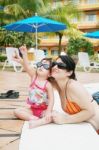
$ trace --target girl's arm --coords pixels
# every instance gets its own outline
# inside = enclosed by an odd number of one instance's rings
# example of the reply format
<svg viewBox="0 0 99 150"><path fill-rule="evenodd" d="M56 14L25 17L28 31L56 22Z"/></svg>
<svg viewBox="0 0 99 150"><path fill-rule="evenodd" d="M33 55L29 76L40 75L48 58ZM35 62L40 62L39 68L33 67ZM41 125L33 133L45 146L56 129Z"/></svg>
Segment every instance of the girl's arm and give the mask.
<svg viewBox="0 0 99 150"><path fill-rule="evenodd" d="M26 46L22 46L21 45L20 50L22 54L23 58L22 60L19 56L16 58L14 58L14 60L22 64L25 70L29 75L32 79L33 77L36 73L36 69L34 68L32 68L30 67L27 55L27 50Z"/></svg>
<svg viewBox="0 0 99 150"><path fill-rule="evenodd" d="M47 113L51 113L53 109L54 101L54 95L53 88L50 82L47 83L47 87L48 99L48 107L46 111Z"/></svg>
<svg viewBox="0 0 99 150"><path fill-rule="evenodd" d="M75 114L69 115L64 115L59 113L55 113L53 114L53 118L54 122L58 124L73 123L78 123L82 122L87 121L94 115L94 110L91 100L91 98L88 93L80 84L75 84L77 85L73 85L70 87L68 92L71 91L70 93L72 93L71 96L73 95L74 99L71 100L76 103L81 109L81 111Z"/></svg>

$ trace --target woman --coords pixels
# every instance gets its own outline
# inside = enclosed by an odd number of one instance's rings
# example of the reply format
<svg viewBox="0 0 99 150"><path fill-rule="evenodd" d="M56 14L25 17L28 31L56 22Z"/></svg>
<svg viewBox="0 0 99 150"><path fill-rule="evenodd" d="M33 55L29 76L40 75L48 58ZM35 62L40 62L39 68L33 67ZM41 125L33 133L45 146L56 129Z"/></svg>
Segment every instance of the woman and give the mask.
<svg viewBox="0 0 99 150"><path fill-rule="evenodd" d="M85 122L83 121L91 123L98 133L99 131L99 107L95 100L93 100L92 96L88 93L86 89L76 80L75 71L75 64L73 60L69 56L65 55L63 56L59 56L56 60L52 65L52 76L54 79L54 84L58 91L60 96L61 101L61 105L64 112L66 112L66 115L62 114L58 112L54 112L53 115L53 121L57 124L76 123Z"/></svg>

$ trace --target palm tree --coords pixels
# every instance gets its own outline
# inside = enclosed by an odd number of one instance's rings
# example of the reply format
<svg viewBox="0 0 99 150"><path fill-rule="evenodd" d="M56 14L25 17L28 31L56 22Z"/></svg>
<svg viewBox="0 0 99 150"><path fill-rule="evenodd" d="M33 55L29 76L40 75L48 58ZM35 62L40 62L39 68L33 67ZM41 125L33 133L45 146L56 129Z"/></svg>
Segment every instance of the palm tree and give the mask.
<svg viewBox="0 0 99 150"><path fill-rule="evenodd" d="M0 24L1 26L7 23L10 23L12 18L14 18L13 12L12 14L7 12L6 7L6 6L13 5L13 3L17 2L17 0L1 0L0 2L0 6L4 7L2 8L4 9L0 10Z"/></svg>
<svg viewBox="0 0 99 150"><path fill-rule="evenodd" d="M1 0L0 3L0 4L3 8L4 9L0 10L0 26L2 26L9 23L14 22L12 21L18 20L19 16L21 16L25 14L22 8L17 4L17 0ZM7 35L11 35L8 37L12 37L12 33L8 31L4 31L6 30L0 28L0 43L1 45L6 38L7 40Z"/></svg>
<svg viewBox="0 0 99 150"><path fill-rule="evenodd" d="M55 7L52 7L52 3L51 3L52 1L50 0L50 3L49 1L45 3L47 4L43 5L47 7L38 7L38 11L41 16L44 16L49 18L52 19L62 22L66 24L67 28L66 30L60 32L56 32L56 36L57 34L59 38L59 54L61 50L61 43L63 35L69 35L69 34L74 37L77 35L77 37L82 34L79 32L81 31L77 30L77 29L72 22L72 19L76 17L77 18L81 17L80 16L80 12L79 14L77 7L74 4L69 1L66 3L64 3L64 6L62 2L59 2L55 4ZM47 33L48 35L51 34L53 35L53 33ZM68 29L68 33L67 31Z"/></svg>
<svg viewBox="0 0 99 150"><path fill-rule="evenodd" d="M64 23L66 24L67 28L66 30L60 32L56 32L56 35L60 36L59 37L59 54L61 51L61 43L63 35L72 35L73 37L77 35L77 36L81 35L79 30L77 30L77 29L72 22L72 19L76 17L77 18L79 19L80 18L80 14L76 6L76 4L75 6L72 2L68 1L66 4L65 2L63 6L63 3L58 3L58 6L56 2L56 7L53 9L51 9L52 5L49 10L51 11L47 11L47 16L49 16L51 18Z"/></svg>
<svg viewBox="0 0 99 150"><path fill-rule="evenodd" d="M19 4L15 3L15 0L14 3L5 5L4 8L4 12L3 10L4 14L3 14L4 16L3 15L4 21L5 20L6 20L5 16L4 18L5 14L6 16L7 14L7 21L4 22L6 23L6 24L11 22L16 21L25 17L26 17L26 14L24 10Z"/></svg>
<svg viewBox="0 0 99 150"><path fill-rule="evenodd" d="M56 2L56 7L53 8L52 5L52 0L24 0L26 1L22 0L12 0L12 5L10 2L9 4L11 5L7 5L5 9L5 12L10 15L12 15L12 16L15 21L20 19L28 17L35 14L36 11L39 15L48 17L49 18L54 19L61 22L65 23L67 27L68 28L72 30L73 27L72 26L71 22L72 18L77 17L78 19L79 15L78 11L75 5L70 2L64 3L64 6L61 2L57 3ZM63 31L55 33L59 36L59 54L61 50L61 43L63 35L67 32L65 32ZM11 0L7 0L8 3ZM16 4L13 2L17 2L17 4Z"/></svg>

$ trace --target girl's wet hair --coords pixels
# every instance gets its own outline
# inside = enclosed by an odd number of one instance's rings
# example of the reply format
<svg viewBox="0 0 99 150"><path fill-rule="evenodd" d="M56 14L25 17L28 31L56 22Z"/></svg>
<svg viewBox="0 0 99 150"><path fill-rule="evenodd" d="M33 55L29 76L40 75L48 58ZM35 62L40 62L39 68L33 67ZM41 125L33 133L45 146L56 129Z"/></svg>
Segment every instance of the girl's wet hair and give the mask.
<svg viewBox="0 0 99 150"><path fill-rule="evenodd" d="M66 70L69 71L67 72L72 71L72 74L68 77L71 79L77 80L76 79L75 71L76 65L74 61L70 56L66 55L61 55L56 59L60 58L65 65L66 63Z"/></svg>

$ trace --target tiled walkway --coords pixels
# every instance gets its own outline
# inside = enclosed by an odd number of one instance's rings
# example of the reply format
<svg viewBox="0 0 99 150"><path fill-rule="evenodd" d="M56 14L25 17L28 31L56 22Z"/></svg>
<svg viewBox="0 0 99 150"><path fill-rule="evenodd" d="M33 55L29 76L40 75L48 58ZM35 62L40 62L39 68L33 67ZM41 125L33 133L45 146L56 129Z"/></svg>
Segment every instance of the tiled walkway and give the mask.
<svg viewBox="0 0 99 150"><path fill-rule="evenodd" d="M30 81L27 74L25 73L6 72L0 72L0 93L3 92L5 92L12 89L20 92L20 97L17 99L0 99L0 150L18 150L19 143L20 139L21 129L22 129L23 121L20 120L16 118L15 117L13 114L13 110L18 107L23 107L25 103L25 100L27 96L28 92L27 93L27 88L29 84ZM85 83L90 83L99 82L99 73L91 73L77 72L77 77L80 82Z"/></svg>

